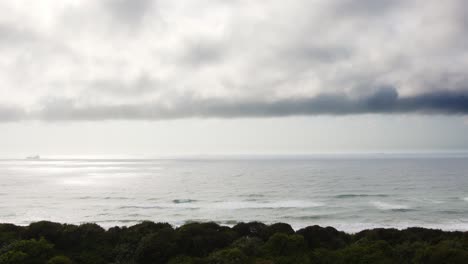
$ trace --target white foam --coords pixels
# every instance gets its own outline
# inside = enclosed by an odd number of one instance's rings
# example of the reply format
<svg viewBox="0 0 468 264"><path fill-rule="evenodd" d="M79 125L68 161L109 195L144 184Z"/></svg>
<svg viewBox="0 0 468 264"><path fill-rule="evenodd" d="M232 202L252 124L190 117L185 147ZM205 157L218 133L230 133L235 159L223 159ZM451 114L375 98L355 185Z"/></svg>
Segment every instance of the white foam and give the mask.
<svg viewBox="0 0 468 264"><path fill-rule="evenodd" d="M214 203L211 208L222 209L257 209L280 208L303 208L318 207L324 205L321 203L311 201L293 200L284 200L286 201L263 202L238 201L232 202L228 202Z"/></svg>
<svg viewBox="0 0 468 264"><path fill-rule="evenodd" d="M399 204L395 204L378 201L371 202L371 204L375 207L380 210L406 210L411 208L407 205Z"/></svg>

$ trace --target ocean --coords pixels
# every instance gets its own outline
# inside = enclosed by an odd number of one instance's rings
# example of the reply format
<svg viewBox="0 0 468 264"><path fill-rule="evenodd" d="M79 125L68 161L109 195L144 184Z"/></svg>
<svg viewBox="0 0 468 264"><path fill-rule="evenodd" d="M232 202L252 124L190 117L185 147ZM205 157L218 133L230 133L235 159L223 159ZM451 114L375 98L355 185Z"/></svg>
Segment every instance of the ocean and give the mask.
<svg viewBox="0 0 468 264"><path fill-rule="evenodd" d="M365 229L379 227L403 228L413 226L451 230L468 230L468 155L460 154L344 154L338 155L223 157L140 159L80 159L0 160L0 222L26 225L34 221L45 220L76 224L90 222L106 227L130 225L146 220L171 223L176 226L193 221L212 221L225 225L234 225L238 222L261 221L266 223L285 222L290 224L296 229L311 225L331 226L347 232L355 232Z"/></svg>

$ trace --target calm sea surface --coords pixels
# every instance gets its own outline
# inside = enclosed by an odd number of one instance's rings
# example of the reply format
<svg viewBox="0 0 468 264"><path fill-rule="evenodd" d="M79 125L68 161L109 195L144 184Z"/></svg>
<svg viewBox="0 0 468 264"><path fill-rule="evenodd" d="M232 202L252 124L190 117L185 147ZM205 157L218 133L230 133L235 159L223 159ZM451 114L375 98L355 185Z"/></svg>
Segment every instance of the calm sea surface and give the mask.
<svg viewBox="0 0 468 264"><path fill-rule="evenodd" d="M0 160L0 221L24 225L34 221L45 220L72 223L94 222L106 227L117 225L129 225L145 220L159 221L179 225L189 221L215 221L229 226L241 221L286 222L297 228L316 224L325 226L330 225L342 230L352 232L375 227L398 227L417 226L455 230L468 230L468 155L330 155L329 156L190 159L130 159L106 160L102 159L50 160Z"/></svg>

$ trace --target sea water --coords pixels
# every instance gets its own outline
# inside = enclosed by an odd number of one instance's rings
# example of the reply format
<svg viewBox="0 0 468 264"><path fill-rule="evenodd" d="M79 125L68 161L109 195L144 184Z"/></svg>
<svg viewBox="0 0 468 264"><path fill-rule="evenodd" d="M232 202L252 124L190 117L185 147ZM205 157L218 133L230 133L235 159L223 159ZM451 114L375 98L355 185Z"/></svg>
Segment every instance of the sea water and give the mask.
<svg viewBox="0 0 468 264"><path fill-rule="evenodd" d="M343 231L354 232L368 228L383 227L402 228L416 226L449 230L468 230L468 155L432 155L424 154L390 155L374 154L370 155L339 155L228 157L152 159L76 159L0 160L0 222L25 225L35 221L46 220L75 224L93 222L105 227L131 225L146 220L171 223L176 226L192 221L212 221L225 225L233 225L238 222L261 221L266 223L285 222L296 228L312 225L331 226Z"/></svg>

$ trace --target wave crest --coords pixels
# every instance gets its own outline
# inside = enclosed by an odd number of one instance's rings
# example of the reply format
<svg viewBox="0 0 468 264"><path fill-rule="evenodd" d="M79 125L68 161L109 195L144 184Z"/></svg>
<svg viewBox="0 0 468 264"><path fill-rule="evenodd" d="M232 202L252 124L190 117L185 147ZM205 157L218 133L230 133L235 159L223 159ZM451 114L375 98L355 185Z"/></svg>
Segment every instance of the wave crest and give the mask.
<svg viewBox="0 0 468 264"><path fill-rule="evenodd" d="M377 201L372 202L370 203L375 207L380 210L391 211L403 212L415 210L410 207L410 206L402 204L395 204Z"/></svg>

